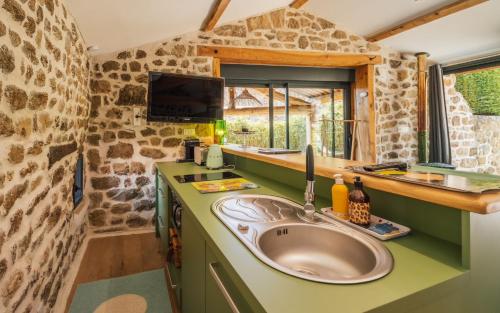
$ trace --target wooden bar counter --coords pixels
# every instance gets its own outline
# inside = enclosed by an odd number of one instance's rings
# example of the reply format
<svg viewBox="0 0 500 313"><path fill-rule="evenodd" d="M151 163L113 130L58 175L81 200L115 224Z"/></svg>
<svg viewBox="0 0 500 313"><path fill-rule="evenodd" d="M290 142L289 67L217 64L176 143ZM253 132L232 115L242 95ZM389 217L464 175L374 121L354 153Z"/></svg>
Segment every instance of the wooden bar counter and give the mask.
<svg viewBox="0 0 500 313"><path fill-rule="evenodd" d="M332 178L334 174L342 174L347 183L352 183L355 176L361 176L365 186L369 188L416 199L440 205L481 214L488 214L500 211L500 191L485 192L481 194L451 191L434 188L415 184L379 178L371 176L354 173L349 167L362 165L365 163L335 158L319 156L315 158L315 175ZM267 155L258 153L256 148L243 148L233 145L222 146L224 153L230 154L271 164L295 170L305 172L305 154L287 154Z"/></svg>

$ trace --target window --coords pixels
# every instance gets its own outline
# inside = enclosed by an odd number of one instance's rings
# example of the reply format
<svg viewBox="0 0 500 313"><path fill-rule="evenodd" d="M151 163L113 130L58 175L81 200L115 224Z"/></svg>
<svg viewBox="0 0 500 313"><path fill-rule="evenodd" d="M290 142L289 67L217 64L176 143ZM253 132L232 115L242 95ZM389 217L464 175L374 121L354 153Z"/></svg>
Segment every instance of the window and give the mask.
<svg viewBox="0 0 500 313"><path fill-rule="evenodd" d="M350 151L350 130L344 120L348 119L350 115L350 106L345 95L349 89L343 88L289 88L290 107L289 111L290 119L290 148L293 149L305 150L306 145L310 143L315 147L317 152L323 155L344 158L345 155L351 155L344 150Z"/></svg>
<svg viewBox="0 0 500 313"><path fill-rule="evenodd" d="M445 94L452 162L460 170L500 175L500 149L498 149L498 142L500 126L500 56L487 58L451 66L443 67Z"/></svg>
<svg viewBox="0 0 500 313"><path fill-rule="evenodd" d="M279 85L273 83L260 86L238 83L234 86L226 86L225 93L224 117L227 123L228 135L227 143L242 144L244 139L239 135L234 133L244 127L256 132L245 140L248 146L296 149L304 151L307 144L312 144L318 154L328 156L343 157L350 154L350 126L342 121L349 119L350 110L346 95L350 89L344 87L333 88L305 87L290 87L289 84Z"/></svg>
<svg viewBox="0 0 500 313"><path fill-rule="evenodd" d="M227 142L235 144L243 144L244 140L242 136L235 133L243 128L247 128L255 133L246 138L246 144L250 146L268 148L283 148L305 150L307 144L312 144L317 154L338 157L350 156L351 129L349 124L343 121L350 118L350 83L346 81L313 81L317 78L326 79L339 78L350 81L350 73L343 70L336 78L331 76L325 77L324 73L317 71L322 69L307 69L300 73L292 71L288 68L262 67L262 71L250 71L247 67L238 72L234 67L224 71L224 65L221 72L226 79L224 113L228 131ZM285 80L282 76L288 76L292 78L301 78L302 80ZM276 79L261 79L271 77Z"/></svg>
<svg viewBox="0 0 500 313"><path fill-rule="evenodd" d="M225 94L224 115L227 127L227 143L243 144L244 139L240 136L234 133L241 130L244 126L256 132L248 138L246 144L251 146L262 147L268 147L270 139L269 103L269 92L265 85L257 87L248 86L244 87L225 87Z"/></svg>
<svg viewBox="0 0 500 313"><path fill-rule="evenodd" d="M73 199L74 207L75 207L82 201L83 197L83 191L84 183L83 172L84 168L83 163L83 156L84 155L80 154L77 161L75 171L73 190Z"/></svg>
<svg viewBox="0 0 500 313"><path fill-rule="evenodd" d="M464 98L467 102L473 114L478 115L491 115L500 116L500 56L492 56L468 62L451 65L443 67L443 74L448 75L455 74L454 86L455 90L461 93Z"/></svg>
<svg viewBox="0 0 500 313"><path fill-rule="evenodd" d="M493 115L500 116L500 68L496 68L464 73L460 73L456 74L456 78L455 89L462 94L466 101L468 102L473 113L477 115Z"/></svg>

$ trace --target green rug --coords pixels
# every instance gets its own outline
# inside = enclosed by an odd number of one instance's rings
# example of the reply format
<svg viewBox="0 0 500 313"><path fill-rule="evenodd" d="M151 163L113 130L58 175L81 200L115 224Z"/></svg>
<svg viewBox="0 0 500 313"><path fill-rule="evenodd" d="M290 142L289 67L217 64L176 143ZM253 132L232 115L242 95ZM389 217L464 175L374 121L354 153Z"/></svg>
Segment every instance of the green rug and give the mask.
<svg viewBox="0 0 500 313"><path fill-rule="evenodd" d="M88 283L80 284L77 289L70 308L70 313L94 313L98 308L100 313L104 312L109 313L119 312L156 313L171 313L172 311L163 270L155 270L137 274ZM116 305L124 306L125 308Z"/></svg>

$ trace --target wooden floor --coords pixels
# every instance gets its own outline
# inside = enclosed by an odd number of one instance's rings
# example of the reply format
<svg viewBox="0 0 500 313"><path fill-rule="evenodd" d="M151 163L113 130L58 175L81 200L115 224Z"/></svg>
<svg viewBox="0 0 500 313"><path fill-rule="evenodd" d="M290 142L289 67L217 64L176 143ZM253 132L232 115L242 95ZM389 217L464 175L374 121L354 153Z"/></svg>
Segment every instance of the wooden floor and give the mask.
<svg viewBox="0 0 500 313"><path fill-rule="evenodd" d="M154 232L149 233L124 235L90 239L77 275L70 294L66 312L68 312L71 301L77 288L78 284L133 274L151 270L163 268L164 266L162 257L159 251L159 239L156 238Z"/></svg>

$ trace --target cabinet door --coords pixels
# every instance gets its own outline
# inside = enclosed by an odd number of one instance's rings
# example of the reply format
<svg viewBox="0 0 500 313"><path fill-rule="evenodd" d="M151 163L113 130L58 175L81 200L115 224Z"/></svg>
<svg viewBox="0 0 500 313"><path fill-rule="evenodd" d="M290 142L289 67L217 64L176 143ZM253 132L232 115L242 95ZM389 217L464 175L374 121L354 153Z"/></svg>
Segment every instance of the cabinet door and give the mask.
<svg viewBox="0 0 500 313"><path fill-rule="evenodd" d="M164 178L161 177L161 174L156 174L158 175L157 180L157 213L158 215L163 217L163 221L166 223L167 221L168 200L168 185L165 183ZM167 226L166 224L164 225Z"/></svg>
<svg viewBox="0 0 500 313"><path fill-rule="evenodd" d="M181 302L182 312L189 313L201 313L205 312L205 242L203 237L197 230L194 219L189 212L184 209L182 213L182 279Z"/></svg>
<svg viewBox="0 0 500 313"><path fill-rule="evenodd" d="M162 205L161 203L159 187L160 187L160 181L159 173L156 173L155 180L155 198L156 202L155 211L156 218L158 219L160 207ZM157 219L155 225L156 236L158 237L160 236L159 231L159 224Z"/></svg>
<svg viewBox="0 0 500 313"><path fill-rule="evenodd" d="M158 234L160 238L160 251L163 256L166 257L168 252L169 242L168 232L168 228L165 223L164 218L163 216L159 215L156 218L156 219Z"/></svg>
<svg viewBox="0 0 500 313"><path fill-rule="evenodd" d="M249 304L241 291L238 289L236 284L227 273L223 265L219 262L209 246L206 245L205 252L206 250L205 287L205 301L206 313L250 313L263 312L258 308L253 309Z"/></svg>
<svg viewBox="0 0 500 313"><path fill-rule="evenodd" d="M161 252L165 257L168 249L168 236L167 213L167 207L168 203L167 192L167 187L164 183L160 175L161 174L157 174L156 207L156 228L157 234L160 238L161 246Z"/></svg>
<svg viewBox="0 0 500 313"><path fill-rule="evenodd" d="M225 286L222 281L223 278L222 269L220 265L215 257L210 250L206 246L206 267L205 272L206 278L206 293L205 297L206 305L206 313L232 313L233 311L229 303L233 302L232 304L235 305L233 301L225 298L224 294ZM225 292L227 292L226 297L228 294L227 289Z"/></svg>

